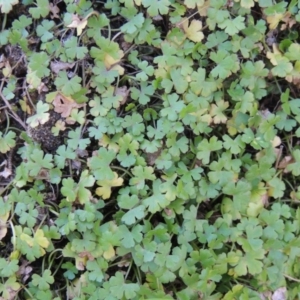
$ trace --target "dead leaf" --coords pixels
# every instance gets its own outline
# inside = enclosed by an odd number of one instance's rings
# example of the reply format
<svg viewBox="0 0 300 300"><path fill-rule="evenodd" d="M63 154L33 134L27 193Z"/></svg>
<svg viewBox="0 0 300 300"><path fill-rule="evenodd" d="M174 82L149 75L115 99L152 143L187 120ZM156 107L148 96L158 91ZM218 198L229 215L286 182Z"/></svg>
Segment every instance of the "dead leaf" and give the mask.
<svg viewBox="0 0 300 300"><path fill-rule="evenodd" d="M271 299L274 300L286 300L287 298L287 291L286 287L280 287L282 288L278 288L273 294Z"/></svg>
<svg viewBox="0 0 300 300"><path fill-rule="evenodd" d="M66 27L71 28L76 28L77 30L77 36L81 35L81 34L83 30L86 26L88 21L87 18L83 18L82 21L77 14L73 14L72 17L72 22Z"/></svg>
<svg viewBox="0 0 300 300"><path fill-rule="evenodd" d="M12 173L10 169L5 167L3 171L1 173L0 171L0 176L5 177L3 178L7 178L12 175Z"/></svg>
<svg viewBox="0 0 300 300"><path fill-rule="evenodd" d="M54 110L55 112L60 113L63 118L65 118L69 117L73 108L80 108L84 106L84 104L79 104L75 102L72 98L66 96L59 92L56 95L54 101L53 99Z"/></svg>
<svg viewBox="0 0 300 300"><path fill-rule="evenodd" d="M41 169L38 174L36 178L42 180L49 180L50 176L49 178L49 171L45 169Z"/></svg>
<svg viewBox="0 0 300 300"><path fill-rule="evenodd" d="M122 86L124 87L120 87L116 88L115 93L116 97L117 95L122 97L122 101L120 101L120 105L124 105L126 103L128 96L130 92L130 89L127 88L127 86Z"/></svg>
<svg viewBox="0 0 300 300"><path fill-rule="evenodd" d="M49 8L52 14L51 17L51 19L57 18L58 20L60 17L58 14L60 10L59 9L57 5L53 5L53 3L50 3Z"/></svg>
<svg viewBox="0 0 300 300"><path fill-rule="evenodd" d="M62 70L66 70L70 69L74 67L75 63L69 63L54 61L56 62L51 62L50 67L53 72L57 74Z"/></svg>
<svg viewBox="0 0 300 300"><path fill-rule="evenodd" d="M48 92L49 89L48 88L45 84L44 82L41 82L37 88L38 94L41 94L43 92Z"/></svg>
<svg viewBox="0 0 300 300"><path fill-rule="evenodd" d="M291 14L290 12L286 12L283 17L282 22L283 22L285 23L281 25L280 30L284 30L288 28L290 29L296 24L296 20L293 18L291 18Z"/></svg>
<svg viewBox="0 0 300 300"><path fill-rule="evenodd" d="M294 160L292 156L285 156L280 162L278 166L279 169L284 169L284 172L287 173L287 171L285 170L288 165L294 162Z"/></svg>
<svg viewBox="0 0 300 300"><path fill-rule="evenodd" d="M2 69L4 67L7 60L7 59L4 55L3 53L1 56L0 54L0 69Z"/></svg>
<svg viewBox="0 0 300 300"><path fill-rule="evenodd" d="M31 266L27 266L31 263L29 261L23 260L21 266L20 265L18 272L17 270L17 275L20 276L22 276L22 282L25 283L30 276L33 269Z"/></svg>

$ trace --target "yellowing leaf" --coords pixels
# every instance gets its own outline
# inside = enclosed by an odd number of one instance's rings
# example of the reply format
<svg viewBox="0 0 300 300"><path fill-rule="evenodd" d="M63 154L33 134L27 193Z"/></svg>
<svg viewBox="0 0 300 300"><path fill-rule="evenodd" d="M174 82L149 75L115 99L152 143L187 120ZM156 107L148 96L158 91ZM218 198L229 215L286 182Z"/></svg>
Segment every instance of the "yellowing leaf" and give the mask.
<svg viewBox="0 0 300 300"><path fill-rule="evenodd" d="M7 232L7 228L6 223L9 217L9 212L8 212L4 215L0 216L0 242L4 236L5 237Z"/></svg>
<svg viewBox="0 0 300 300"><path fill-rule="evenodd" d="M24 233L21 233L20 238L20 239L24 241L31 247L33 246L34 242L32 238L33 237L31 237L28 235Z"/></svg>
<svg viewBox="0 0 300 300"><path fill-rule="evenodd" d="M105 251L104 250L103 257L107 260L108 260L114 257L115 255L115 251L112 245L109 245L109 249Z"/></svg>
<svg viewBox="0 0 300 300"><path fill-rule="evenodd" d="M104 59L104 63L107 69L111 69L111 67L116 65L121 60L124 55L124 52L121 50L119 50L118 53L118 58L116 59L112 57L109 53L106 53Z"/></svg>
<svg viewBox="0 0 300 300"><path fill-rule="evenodd" d="M273 65L277 65L279 60L283 57L282 56L281 52L280 52L275 44L273 44L273 53L269 51L267 53L267 59L268 57Z"/></svg>
<svg viewBox="0 0 300 300"><path fill-rule="evenodd" d="M195 42L199 42L203 40L204 36L201 30L202 30L202 22L197 20L192 20L192 21L189 26L189 22L187 18L186 18L181 21L183 29L189 39Z"/></svg>
<svg viewBox="0 0 300 300"><path fill-rule="evenodd" d="M227 119L226 115L223 112L229 107L229 103L227 101L221 100L216 104L212 104L211 107L210 111L210 115L213 116L213 121L215 124L226 123Z"/></svg>
<svg viewBox="0 0 300 300"><path fill-rule="evenodd" d="M96 189L96 193L98 196L102 196L103 199L107 199L110 198L111 194L111 188L114 187L121 186L123 183L123 178L119 178L117 173L115 171L114 173L114 178L111 180L98 180L97 183L100 187Z"/></svg>
<svg viewBox="0 0 300 300"><path fill-rule="evenodd" d="M80 19L78 15L72 15L72 22L66 27L71 28L76 28L77 30L77 36L81 35L81 34L83 30L86 26L88 21L87 18L85 18L81 20Z"/></svg>
<svg viewBox="0 0 300 300"><path fill-rule="evenodd" d="M49 246L49 242L47 238L44 237L44 232L40 229L38 229L35 233L34 238L41 247L46 248Z"/></svg>
<svg viewBox="0 0 300 300"><path fill-rule="evenodd" d="M203 2L205 3L197 4L197 8L200 15L201 16L207 16L207 12L210 5L210 0L205 1Z"/></svg>
<svg viewBox="0 0 300 300"><path fill-rule="evenodd" d="M266 19L269 25L269 27L271 30L277 28L277 27L279 23L283 18L284 14L280 13L281 14L276 14L269 16L266 17Z"/></svg>

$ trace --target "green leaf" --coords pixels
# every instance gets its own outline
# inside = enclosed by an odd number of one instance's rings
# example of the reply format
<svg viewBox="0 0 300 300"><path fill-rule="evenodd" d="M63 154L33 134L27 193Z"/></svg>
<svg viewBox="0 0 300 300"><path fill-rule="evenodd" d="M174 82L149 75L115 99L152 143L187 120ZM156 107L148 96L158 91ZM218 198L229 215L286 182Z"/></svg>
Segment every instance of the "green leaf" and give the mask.
<svg viewBox="0 0 300 300"><path fill-rule="evenodd" d="M224 142L223 144L224 148L229 150L232 154L236 154L240 153L244 150L245 146L244 142L242 141L241 136L237 136L234 140L227 135L224 135L223 138Z"/></svg>
<svg viewBox="0 0 300 300"><path fill-rule="evenodd" d="M160 112L161 116L166 117L171 121L176 121L178 117L178 115L185 106L183 101L181 100L179 100L179 96L178 95L173 93L173 94L163 96L164 104L164 108Z"/></svg>
<svg viewBox="0 0 300 300"><path fill-rule="evenodd" d="M36 88L40 85L41 81L41 79L45 77L45 76L49 76L50 72L50 70L46 67L49 65L50 59L48 55L44 52L37 52L39 53L34 53L30 56L30 60L28 65L29 69L27 75L27 82L31 84L32 86Z"/></svg>
<svg viewBox="0 0 300 300"><path fill-rule="evenodd" d="M10 261L5 260L4 258L0 258L0 275L4 277L9 277L15 274L19 269L18 262L20 262L16 259L13 259Z"/></svg>
<svg viewBox="0 0 300 300"><path fill-rule="evenodd" d="M66 161L67 160L74 160L76 157L76 155L74 151L64 145L62 145L57 149L56 154L54 157L54 160L58 168L62 169L65 167Z"/></svg>
<svg viewBox="0 0 300 300"><path fill-rule="evenodd" d="M68 140L68 147L74 150L80 149L82 150L86 149L87 145L91 143L90 139L86 138L86 139L81 138L81 132L80 128L77 127L75 131L70 131L68 135L69 139Z"/></svg>
<svg viewBox="0 0 300 300"><path fill-rule="evenodd" d="M150 0L142 0L142 2L143 6L147 8L147 10L148 14L152 17L154 17L160 14L160 15L164 15L168 13L169 9L170 1L168 0L158 0L154 2Z"/></svg>
<svg viewBox="0 0 300 300"><path fill-rule="evenodd" d="M108 150L104 148L100 148L95 156L92 156L88 161L88 165L91 170L93 173L96 180L102 180L106 179L110 180L114 178L114 174L110 167L111 162L115 159L116 155L116 153L110 150Z"/></svg>
<svg viewBox="0 0 300 300"><path fill-rule="evenodd" d="M48 0L37 0L36 3L36 7L32 8L29 8L29 12L35 20L41 17L45 17L44 18L49 14L50 10L50 6Z"/></svg>
<svg viewBox="0 0 300 300"><path fill-rule="evenodd" d="M51 274L51 272L48 268L47 270L45 270L42 277L37 274L33 274L32 277L32 283L33 285L38 287L41 290L47 290L50 288L50 284L53 284L54 282L54 278Z"/></svg>
<svg viewBox="0 0 300 300"><path fill-rule="evenodd" d="M2 132L0 132L0 151L1 153L5 153L7 152L14 147L15 147L16 142L15 141L16 133L12 131L8 131L5 136L2 137Z"/></svg>
<svg viewBox="0 0 300 300"><path fill-rule="evenodd" d="M125 224L130 225L134 224L135 222L144 218L145 216L145 207L142 205L140 205L136 207L132 209L131 209L123 215L122 219L121 219Z"/></svg>
<svg viewBox="0 0 300 300"><path fill-rule="evenodd" d="M139 30L142 26L145 20L145 19L142 13L140 13L136 15L126 23L122 26L121 27L121 31L125 33L132 34Z"/></svg>
<svg viewBox="0 0 300 300"><path fill-rule="evenodd" d="M233 19L227 19L223 22L218 24L218 27L224 29L225 27L225 32L230 35L232 36L236 34L240 31L245 28L245 18L241 16L239 16Z"/></svg>
<svg viewBox="0 0 300 300"><path fill-rule="evenodd" d="M289 163L286 168L289 172L290 170L294 176L299 176L300 174L300 150L298 149L297 149L292 152L292 153L294 160L294 162L293 163Z"/></svg>
<svg viewBox="0 0 300 300"><path fill-rule="evenodd" d="M165 186L162 191L161 188L162 183L160 179L158 179L153 182L153 195L144 199L143 203L148 209L151 213L155 213L162 210L162 209L166 207L171 203L172 199L174 200L173 196L169 195L169 197L165 196L167 195L162 192L167 192L169 191L167 186Z"/></svg>
<svg viewBox="0 0 300 300"><path fill-rule="evenodd" d="M131 90L131 97L135 100L137 100L140 104L145 105L149 102L150 102L150 98L154 93L154 87L151 85L149 85L145 82L141 82L140 89L135 88L137 87L132 87Z"/></svg>
<svg viewBox="0 0 300 300"><path fill-rule="evenodd" d="M190 82L191 91L197 95L202 95L203 97L207 97L211 95L213 92L217 90L217 85L215 81L210 79L206 80L206 70L203 68L198 68L197 72L194 71L191 76L191 84Z"/></svg>
<svg viewBox="0 0 300 300"><path fill-rule="evenodd" d="M45 103L44 103L41 101L39 101L36 106L36 114L28 118L26 122L28 125L29 123L32 128L36 127L40 124L44 124L47 122L48 122L50 115L48 112L50 107L49 104Z"/></svg>
<svg viewBox="0 0 300 300"><path fill-rule="evenodd" d="M140 289L140 286L136 283L126 283L124 279L123 274L120 272L116 272L115 276L112 276L109 281L110 285L110 294L117 297L117 299L121 299L125 296L125 299L133 299L136 297L137 293Z"/></svg>
<svg viewBox="0 0 300 300"><path fill-rule="evenodd" d="M35 148L30 155L30 159L27 163L27 166L29 171L29 175L34 177L38 175L39 171L43 168L48 169L53 169L52 156L51 154L45 154L45 156L43 151L36 148Z"/></svg>
<svg viewBox="0 0 300 300"><path fill-rule="evenodd" d="M87 189L87 187L91 187L94 185L95 181L94 177L91 175L89 175L88 170L86 170L81 173L81 175L80 179L77 185L72 178L63 179L62 183L63 187L61 188L61 192L66 198L68 202L73 202L77 200L82 204L88 203L91 199L92 198L90 190Z"/></svg>
<svg viewBox="0 0 300 300"><path fill-rule="evenodd" d="M37 26L36 31L38 36L41 37L42 42L45 42L53 38L53 33L49 31L55 26L55 23L52 21L47 20L43 20L41 24Z"/></svg>
<svg viewBox="0 0 300 300"><path fill-rule="evenodd" d="M222 79L229 77L232 73L236 73L240 68L237 55L233 54L229 55L227 51L223 50L218 50L218 52L216 53L211 53L210 58L210 59L214 61L217 65L211 72L212 76L216 78L218 77Z"/></svg>
<svg viewBox="0 0 300 300"><path fill-rule="evenodd" d="M80 83L81 82L81 78L80 77L76 75L70 79L68 77L66 71L61 71L58 73L58 77L57 77L54 82L57 88L62 91L64 95L69 96L74 94L80 91L82 87Z"/></svg>
<svg viewBox="0 0 300 300"><path fill-rule="evenodd" d="M224 144L220 141L214 136L212 137L211 137L209 141L207 139L203 139L198 145L197 150L198 150L197 154L197 158L202 160L203 165L204 164L208 164L210 160L210 156L211 152L216 151L222 149L222 144Z"/></svg>
<svg viewBox="0 0 300 300"><path fill-rule="evenodd" d="M151 167L134 166L136 167L132 168L132 173L134 176L130 179L129 184L135 186L138 190L140 189L144 189L145 185L145 181L148 180L152 181L156 178L154 174L153 175L154 169Z"/></svg>

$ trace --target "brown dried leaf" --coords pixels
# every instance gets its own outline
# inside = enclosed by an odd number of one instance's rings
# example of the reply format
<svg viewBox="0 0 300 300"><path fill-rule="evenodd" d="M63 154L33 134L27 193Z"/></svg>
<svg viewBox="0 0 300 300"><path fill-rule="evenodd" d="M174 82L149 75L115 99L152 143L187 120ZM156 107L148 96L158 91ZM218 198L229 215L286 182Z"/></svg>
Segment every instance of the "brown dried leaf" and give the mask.
<svg viewBox="0 0 300 300"><path fill-rule="evenodd" d="M31 263L29 261L23 260L21 266L20 265L18 272L17 270L17 275L20 276L22 276L22 282L25 283L31 274L31 273L33 269L31 266L27 266Z"/></svg>
<svg viewBox="0 0 300 300"><path fill-rule="evenodd" d="M124 105L126 103L128 96L130 92L130 89L127 88L127 86L122 86L124 87L120 87L116 88L115 93L116 97L117 95L122 97L123 98L121 102L120 100L120 105Z"/></svg>
<svg viewBox="0 0 300 300"><path fill-rule="evenodd" d="M84 104L77 104L72 98L68 97L67 97L61 93L57 93L54 100L53 99L54 110L55 112L60 113L63 118L65 118L69 117L73 108L79 108L84 106Z"/></svg>
<svg viewBox="0 0 300 300"><path fill-rule="evenodd" d="M7 59L4 55L3 53L1 56L0 54L0 69L2 69L4 67L7 60Z"/></svg>
<svg viewBox="0 0 300 300"><path fill-rule="evenodd" d="M284 15L284 16L281 21L285 23L282 25L281 26L280 30L284 30L288 28L287 27L290 29L296 24L296 20L293 18L291 18L291 14L290 12L286 12Z"/></svg>
<svg viewBox="0 0 300 300"><path fill-rule="evenodd" d="M293 157L289 155L290 156L285 156L280 162L278 166L279 169L286 169L286 167L290 164L294 162L294 161ZM286 173L286 170L285 171Z"/></svg>
<svg viewBox="0 0 300 300"><path fill-rule="evenodd" d="M51 15L51 19L58 18L59 20L60 16L58 14L60 10L59 9L57 5L53 5L53 3L50 3L49 8L52 14Z"/></svg>
<svg viewBox="0 0 300 300"><path fill-rule="evenodd" d="M69 63L57 61L53 62L51 62L50 67L53 72L57 74L62 70L66 70L70 69L74 67L75 63Z"/></svg>
<svg viewBox="0 0 300 300"><path fill-rule="evenodd" d="M41 94L43 92L48 92L49 89L48 88L45 84L44 82L41 82L37 88L38 93Z"/></svg>

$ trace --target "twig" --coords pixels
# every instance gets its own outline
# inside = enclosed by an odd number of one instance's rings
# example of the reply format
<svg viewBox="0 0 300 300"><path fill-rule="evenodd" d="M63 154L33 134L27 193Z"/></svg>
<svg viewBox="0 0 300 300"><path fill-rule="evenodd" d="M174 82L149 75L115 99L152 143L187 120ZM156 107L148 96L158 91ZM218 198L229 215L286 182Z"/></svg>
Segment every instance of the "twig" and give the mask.
<svg viewBox="0 0 300 300"><path fill-rule="evenodd" d="M283 276L292 281L294 281L300 283L300 280L290 276L286 274L283 274Z"/></svg>
<svg viewBox="0 0 300 300"><path fill-rule="evenodd" d="M27 127L26 125L14 111L11 106L7 99L6 99L2 93L3 84L4 82L2 81L0 89L0 96L4 102L6 106L7 106L14 117L22 126L26 131Z"/></svg>

